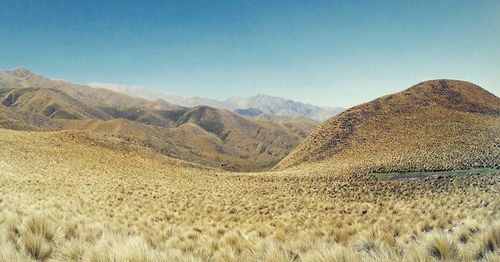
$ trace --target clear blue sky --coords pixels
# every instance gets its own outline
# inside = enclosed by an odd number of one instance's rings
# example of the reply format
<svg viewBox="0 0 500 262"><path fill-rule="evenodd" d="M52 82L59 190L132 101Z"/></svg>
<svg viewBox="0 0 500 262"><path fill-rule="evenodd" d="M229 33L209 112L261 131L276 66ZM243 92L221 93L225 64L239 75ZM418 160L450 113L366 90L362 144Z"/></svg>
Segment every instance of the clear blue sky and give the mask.
<svg viewBox="0 0 500 262"><path fill-rule="evenodd" d="M260 93L284 97L320 105L349 106L400 90L423 80L438 78L455 78L475 82L499 96L500 89L500 1L290 1L184 0L174 1L72 1L0 0L0 68L7 69L22 66L44 75L80 83L103 82L135 85L191 96L195 95L221 99L234 95L245 96Z"/></svg>

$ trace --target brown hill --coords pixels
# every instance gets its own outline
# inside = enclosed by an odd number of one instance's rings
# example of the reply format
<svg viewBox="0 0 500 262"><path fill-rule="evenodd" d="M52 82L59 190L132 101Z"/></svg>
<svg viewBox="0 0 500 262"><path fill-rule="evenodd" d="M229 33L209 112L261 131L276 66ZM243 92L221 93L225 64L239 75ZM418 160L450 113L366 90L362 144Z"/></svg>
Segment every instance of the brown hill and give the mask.
<svg viewBox="0 0 500 262"><path fill-rule="evenodd" d="M16 110L18 114L22 113L26 113L31 116L35 113L39 113L50 118L83 119L87 118L104 120L116 118L122 118L147 124L152 124L171 127L179 116L174 119L171 115L177 115L172 111L181 111L181 115L188 109L168 103L160 99L154 101L133 97L106 89L92 87L76 84L61 80L52 79L41 76L23 68L18 68L11 71L0 71L0 96L5 106L9 106L22 95L27 98L25 100L32 104L26 112ZM49 101L47 105L43 105L44 101L40 101L40 99L45 99ZM30 101L31 97L36 97L36 102ZM37 122L47 122L47 118ZM71 108L77 107L76 112ZM50 113L55 109L55 114ZM11 91L12 95L8 94Z"/></svg>
<svg viewBox="0 0 500 262"><path fill-rule="evenodd" d="M160 126L165 127L173 127L177 126L177 122L180 117L185 114L188 110L187 108L169 109L164 110L161 106L160 109L156 109L155 105L149 104L141 104L139 105L131 107L127 106L105 107L101 109L113 118L121 118L142 123L144 124Z"/></svg>
<svg viewBox="0 0 500 262"><path fill-rule="evenodd" d="M110 119L110 117L102 111L91 107L70 96L61 90L41 88L19 88L15 89L0 89L1 104L20 114L29 115L37 115L51 118L64 119L83 119L87 118Z"/></svg>
<svg viewBox="0 0 500 262"><path fill-rule="evenodd" d="M274 165L276 161L284 157L299 143L307 136L315 125L315 121L309 121L300 119L290 118L286 120L282 118L280 120L243 117L226 110L221 110L205 106L202 106L191 109L179 118L177 129L182 128L184 136L186 133L186 129L201 128L211 139L212 143L207 144L198 142L192 147L200 150L204 144L215 150L205 150L205 152L197 152L208 158L213 158L224 166L228 166L228 169L234 169L253 170L268 166ZM200 135L198 130L195 135L196 140L200 140ZM186 140L182 139L185 144L190 145L189 139L186 136ZM230 168L231 163L237 167ZM294 123L302 123L295 127ZM181 132L175 132L176 135Z"/></svg>
<svg viewBox="0 0 500 262"><path fill-rule="evenodd" d="M404 91L376 99L372 101L352 108L326 121L313 131L311 135L276 166L275 170L300 165L321 162L325 168L341 171L356 172L382 172L463 169L474 167L500 167L500 99L478 86L468 82L453 80L433 80L420 83Z"/></svg>
<svg viewBox="0 0 500 262"><path fill-rule="evenodd" d="M316 122L304 119L286 118L259 118L243 117L228 111L207 107L186 108L170 104L162 100L151 101L132 97L111 91L74 84L68 82L46 78L30 72L25 69L17 69L12 71L0 72L0 127L21 130L86 130L100 133L118 135L137 142L169 156L210 166L243 171L265 169L273 165L287 154L311 132Z"/></svg>
<svg viewBox="0 0 500 262"><path fill-rule="evenodd" d="M0 105L0 127L16 130L38 130L39 128L35 125L29 123L21 118L15 113L5 107Z"/></svg>
<svg viewBox="0 0 500 262"><path fill-rule="evenodd" d="M103 121L95 119L73 120L54 120L54 125L66 130L84 130L99 133L116 135L136 142L169 156L209 166L220 167L224 169L246 171L266 169L273 165L287 154L310 133L316 122L297 119L264 120L240 117L228 111L205 107L198 107L188 111L178 119L175 127L166 127L146 124L121 118Z"/></svg>
<svg viewBox="0 0 500 262"><path fill-rule="evenodd" d="M65 81L48 78L34 73L24 68L17 68L11 71L0 71L0 88L10 89L17 88L46 88L59 90L63 91L72 97L90 106L97 107L133 106L150 104L157 107L160 103L163 109L174 109L179 108L179 106L170 104L162 100L152 102L141 98L133 97L106 89L100 88L94 88L89 86L77 84Z"/></svg>

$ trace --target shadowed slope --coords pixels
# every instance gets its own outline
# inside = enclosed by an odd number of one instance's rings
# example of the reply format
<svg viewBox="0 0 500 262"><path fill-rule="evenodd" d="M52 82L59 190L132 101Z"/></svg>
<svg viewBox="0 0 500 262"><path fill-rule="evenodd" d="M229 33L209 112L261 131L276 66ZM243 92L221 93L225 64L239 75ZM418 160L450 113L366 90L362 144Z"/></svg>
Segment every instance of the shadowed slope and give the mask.
<svg viewBox="0 0 500 262"><path fill-rule="evenodd" d="M242 171L267 169L287 154L310 133L316 124L314 121L302 119L262 117L257 118L243 117L228 111L207 107L186 108L170 104L160 99L152 101L128 96L108 90L75 84L64 81L50 79L33 73L22 67L11 71L0 71L0 127L21 130L85 130L100 133L117 135L136 142L169 156L210 166Z"/></svg>
<svg viewBox="0 0 500 262"><path fill-rule="evenodd" d="M498 168L500 156L500 99L476 85L464 81L448 80L433 80L420 83L404 91L383 97L352 108L324 122L301 144L274 168L281 169L302 164L322 162L329 168L347 170L351 172L374 172L460 169L485 166Z"/></svg>
<svg viewBox="0 0 500 262"><path fill-rule="evenodd" d="M206 144L202 143L195 147L201 154L205 154L211 151L211 155L206 155L207 158L220 159L217 161L225 165L231 162L237 166L245 165L244 170L252 170L259 169L274 164L276 160L282 158L309 134L316 122L306 120L296 119L271 119L249 118L240 116L228 111L213 108L205 106L200 106L187 111L178 121L178 125L177 129L192 129L191 125L202 129L215 138L216 144ZM236 158L244 159L245 164ZM294 123L301 123L295 127ZM205 150L204 146L209 146Z"/></svg>

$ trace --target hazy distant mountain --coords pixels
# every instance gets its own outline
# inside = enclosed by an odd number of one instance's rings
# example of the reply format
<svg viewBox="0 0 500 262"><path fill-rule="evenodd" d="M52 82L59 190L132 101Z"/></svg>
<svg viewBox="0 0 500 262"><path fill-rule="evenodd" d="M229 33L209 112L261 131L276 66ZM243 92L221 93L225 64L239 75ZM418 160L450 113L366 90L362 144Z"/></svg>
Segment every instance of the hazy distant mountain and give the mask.
<svg viewBox="0 0 500 262"><path fill-rule="evenodd" d="M162 99L169 103L170 103L186 107L193 107L202 105L209 106L221 109L227 109L232 110L224 102L212 99L200 97L185 97L172 94L162 91L154 91L138 86L120 85L122 84L104 83L92 82L87 85L97 88L102 88L126 94L134 97L138 97L150 100Z"/></svg>
<svg viewBox="0 0 500 262"><path fill-rule="evenodd" d="M249 110L257 110L265 114L276 116L303 117L319 121L324 120L343 111L343 108L335 107L322 107L303 103L287 99L260 94L249 97L231 97L223 101L200 97L183 97L159 91L153 91L140 87L102 83L90 83L89 85L95 87L104 88L134 96L141 97L147 99L161 99L173 104L187 107L191 107L204 105L222 109L230 110L243 115L248 115Z"/></svg>
<svg viewBox="0 0 500 262"><path fill-rule="evenodd" d="M280 116L303 117L316 120L324 120L339 113L344 110L338 107L334 108L330 107L321 107L313 105L282 98L259 94L251 97L231 97L225 101L227 104L236 109L246 109L248 108L257 109L264 113L269 115Z"/></svg>

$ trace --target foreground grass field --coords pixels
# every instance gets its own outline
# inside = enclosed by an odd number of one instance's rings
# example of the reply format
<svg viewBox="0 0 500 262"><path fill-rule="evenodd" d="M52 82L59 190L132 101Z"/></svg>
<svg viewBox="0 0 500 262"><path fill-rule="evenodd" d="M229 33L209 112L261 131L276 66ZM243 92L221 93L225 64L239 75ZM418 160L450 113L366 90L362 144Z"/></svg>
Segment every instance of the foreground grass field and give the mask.
<svg viewBox="0 0 500 262"><path fill-rule="evenodd" d="M498 261L500 253L500 223L499 174L436 177L407 181L377 181L369 177L324 176L299 170L248 174L223 172L173 160L113 137L77 132L20 132L0 129L0 261L367 261Z"/></svg>

